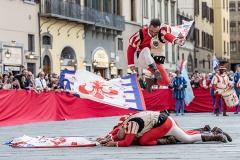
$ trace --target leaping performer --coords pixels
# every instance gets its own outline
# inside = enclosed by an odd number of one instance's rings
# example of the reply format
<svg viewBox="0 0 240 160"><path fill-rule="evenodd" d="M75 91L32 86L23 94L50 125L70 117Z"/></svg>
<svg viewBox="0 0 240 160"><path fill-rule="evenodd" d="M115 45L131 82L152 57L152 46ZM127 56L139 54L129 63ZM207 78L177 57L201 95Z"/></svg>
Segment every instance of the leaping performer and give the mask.
<svg viewBox="0 0 240 160"><path fill-rule="evenodd" d="M134 55L137 50L138 65L143 69L147 69L152 73L153 73L155 78L148 78L146 79L148 92L151 93L152 91L152 85L157 84L161 86L169 86L170 82L170 80L167 73L161 64L164 64L165 57L164 50L165 46L165 42L169 42L175 45L176 44L181 46L185 44L186 40L184 39L179 39L171 33L171 28L168 26L162 26L161 28L161 23L159 19L155 18L154 17L151 21L149 26L141 29L132 35L129 40L129 45L127 51L128 62L128 66L133 73L135 70L134 59Z"/></svg>
<svg viewBox="0 0 240 160"><path fill-rule="evenodd" d="M193 143L197 141L207 142L210 141L227 142L227 140L231 142L232 140L230 136L226 133L221 130L222 129L215 128L207 134L203 131L210 131L210 127L208 125L203 128L192 130L186 131L179 127L176 121L172 118L165 112L144 111L139 113L131 114L126 115L120 118L119 122L116 128L103 138L98 138L97 141L101 144L111 147L115 146L122 147L126 147L132 144L136 144L146 146L150 146L168 144L177 144L176 140L186 143ZM170 136L166 138L163 136Z"/></svg>

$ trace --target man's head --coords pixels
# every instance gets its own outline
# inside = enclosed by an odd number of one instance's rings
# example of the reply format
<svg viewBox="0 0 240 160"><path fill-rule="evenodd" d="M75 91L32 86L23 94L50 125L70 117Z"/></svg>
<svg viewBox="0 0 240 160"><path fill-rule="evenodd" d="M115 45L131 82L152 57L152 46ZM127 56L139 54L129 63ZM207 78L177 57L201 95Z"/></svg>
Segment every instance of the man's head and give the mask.
<svg viewBox="0 0 240 160"><path fill-rule="evenodd" d="M195 77L195 81L194 79L195 82L199 82L199 77Z"/></svg>
<svg viewBox="0 0 240 160"><path fill-rule="evenodd" d="M32 79L33 74L31 74L33 73L29 71L27 77L28 79Z"/></svg>
<svg viewBox="0 0 240 160"><path fill-rule="evenodd" d="M179 77L181 76L181 71L179 70L175 71L175 72L178 78Z"/></svg>
<svg viewBox="0 0 240 160"><path fill-rule="evenodd" d="M22 75L23 73L26 77L28 74L28 73L27 69L22 69Z"/></svg>
<svg viewBox="0 0 240 160"><path fill-rule="evenodd" d="M235 67L236 71L239 72L240 72L240 64L237 64Z"/></svg>
<svg viewBox="0 0 240 160"><path fill-rule="evenodd" d="M119 139L120 140L124 140L126 135L125 133L125 129L124 128L120 128L117 134L117 135Z"/></svg>
<svg viewBox="0 0 240 160"><path fill-rule="evenodd" d="M215 74L216 73L220 72L219 71L219 66L218 66L214 67Z"/></svg>
<svg viewBox="0 0 240 160"><path fill-rule="evenodd" d="M45 72L39 72L39 75L38 75L40 79L44 79L45 74L43 73Z"/></svg>
<svg viewBox="0 0 240 160"><path fill-rule="evenodd" d="M146 78L145 77L145 73L142 73L141 76L142 79Z"/></svg>
<svg viewBox="0 0 240 160"><path fill-rule="evenodd" d="M149 27L149 31L152 37L156 36L159 32L161 24L160 20L157 18L153 18L150 23Z"/></svg>
<svg viewBox="0 0 240 160"><path fill-rule="evenodd" d="M57 74L56 73L52 73L52 77L55 78L57 78Z"/></svg>
<svg viewBox="0 0 240 160"><path fill-rule="evenodd" d="M219 69L220 74L223 74L226 70L225 66L220 66Z"/></svg>

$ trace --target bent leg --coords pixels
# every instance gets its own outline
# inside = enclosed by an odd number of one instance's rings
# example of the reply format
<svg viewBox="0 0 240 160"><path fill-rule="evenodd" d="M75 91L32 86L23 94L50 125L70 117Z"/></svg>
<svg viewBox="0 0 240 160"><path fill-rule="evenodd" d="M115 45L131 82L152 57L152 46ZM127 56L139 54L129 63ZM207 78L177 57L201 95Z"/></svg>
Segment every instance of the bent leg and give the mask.
<svg viewBox="0 0 240 160"><path fill-rule="evenodd" d="M139 66L143 69L147 69L150 67L148 66L154 63L154 60L151 55L150 49L147 47L145 47L140 53L138 58L138 62Z"/></svg>
<svg viewBox="0 0 240 160"><path fill-rule="evenodd" d="M162 65L157 63L156 66L159 71L160 71L162 79L160 82L158 79L157 83L158 85L163 86L169 86L170 84L170 79L166 71L163 67ZM148 69L149 71L154 74L152 70L149 68Z"/></svg>
<svg viewBox="0 0 240 160"><path fill-rule="evenodd" d="M169 117L168 117L164 124L163 124L160 126L156 128L154 128L149 131L142 136L139 140L140 145L146 146L150 146L157 145L157 139L161 138L162 137L168 133L172 126L172 122Z"/></svg>

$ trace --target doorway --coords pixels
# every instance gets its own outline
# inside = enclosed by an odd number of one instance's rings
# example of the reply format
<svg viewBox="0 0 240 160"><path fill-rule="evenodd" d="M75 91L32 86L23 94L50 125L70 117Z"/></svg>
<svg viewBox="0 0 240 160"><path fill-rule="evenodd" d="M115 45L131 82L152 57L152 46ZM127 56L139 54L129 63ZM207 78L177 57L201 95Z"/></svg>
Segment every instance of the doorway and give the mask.
<svg viewBox="0 0 240 160"><path fill-rule="evenodd" d="M103 78L108 78L106 76L105 69L98 68L94 68L94 73L96 73L100 72L100 73Z"/></svg>
<svg viewBox="0 0 240 160"><path fill-rule="evenodd" d="M51 67L51 62L49 56L47 55L45 55L43 61L43 72L46 74L50 74L51 70L50 65Z"/></svg>

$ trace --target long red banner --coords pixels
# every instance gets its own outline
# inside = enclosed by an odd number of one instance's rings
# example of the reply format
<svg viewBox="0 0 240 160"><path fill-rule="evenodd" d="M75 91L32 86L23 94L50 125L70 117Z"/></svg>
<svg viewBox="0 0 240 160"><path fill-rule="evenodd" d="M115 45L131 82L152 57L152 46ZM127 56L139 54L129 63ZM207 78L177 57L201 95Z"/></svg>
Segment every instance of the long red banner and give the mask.
<svg viewBox="0 0 240 160"><path fill-rule="evenodd" d="M54 121L68 119L75 119L97 117L116 116L125 114L134 111L119 108L85 99L78 98L72 95L68 94L64 92L45 92L38 95L34 92L29 93L24 90L0 90L0 126L6 126L22 124L37 122ZM154 90L152 94L148 94L147 91L143 91L144 96L147 110L161 111L166 109L171 110L175 110L175 101L172 95L172 90L168 89ZM205 90L200 88L201 89L193 89L195 97L193 101L190 105L185 107L185 111L194 112L212 112L212 99L209 94L209 90ZM234 111L234 108L232 108L227 111Z"/></svg>

